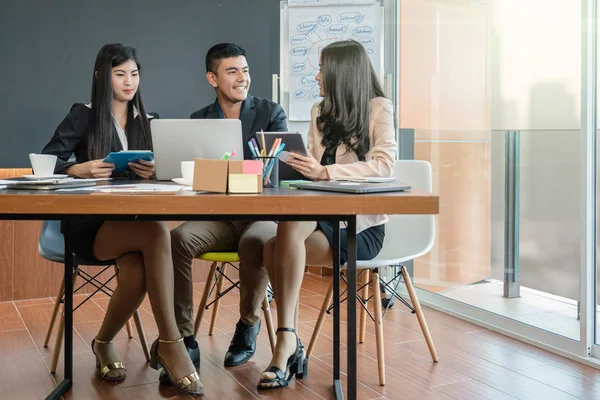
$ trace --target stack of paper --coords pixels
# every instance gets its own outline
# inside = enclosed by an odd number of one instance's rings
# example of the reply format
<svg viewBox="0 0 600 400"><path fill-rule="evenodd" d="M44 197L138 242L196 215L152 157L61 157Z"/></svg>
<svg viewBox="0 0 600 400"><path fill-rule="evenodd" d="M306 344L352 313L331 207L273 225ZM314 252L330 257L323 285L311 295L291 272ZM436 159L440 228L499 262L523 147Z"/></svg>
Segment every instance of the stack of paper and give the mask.
<svg viewBox="0 0 600 400"><path fill-rule="evenodd" d="M87 189L95 192L108 193L153 193L157 194L162 193L175 193L184 188L184 185L156 184L140 183L142 184L131 184L107 186L99 186Z"/></svg>

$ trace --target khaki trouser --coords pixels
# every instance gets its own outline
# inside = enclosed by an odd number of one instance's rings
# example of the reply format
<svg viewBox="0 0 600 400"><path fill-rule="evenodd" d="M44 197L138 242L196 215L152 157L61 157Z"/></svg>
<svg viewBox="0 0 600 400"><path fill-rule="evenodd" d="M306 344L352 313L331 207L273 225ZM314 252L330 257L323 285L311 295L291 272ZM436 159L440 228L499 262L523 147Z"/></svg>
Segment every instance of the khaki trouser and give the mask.
<svg viewBox="0 0 600 400"><path fill-rule="evenodd" d="M192 336L194 331L193 279L192 268L193 259L204 252L238 251L240 259L239 272L240 288L240 316L243 323L250 326L256 325L260 318L260 311L269 279L262 261L264 244L276 235L277 225L271 221L250 222L246 221L189 221L179 226L171 232L172 253L174 266L175 292L175 314L179 330L183 336Z"/></svg>

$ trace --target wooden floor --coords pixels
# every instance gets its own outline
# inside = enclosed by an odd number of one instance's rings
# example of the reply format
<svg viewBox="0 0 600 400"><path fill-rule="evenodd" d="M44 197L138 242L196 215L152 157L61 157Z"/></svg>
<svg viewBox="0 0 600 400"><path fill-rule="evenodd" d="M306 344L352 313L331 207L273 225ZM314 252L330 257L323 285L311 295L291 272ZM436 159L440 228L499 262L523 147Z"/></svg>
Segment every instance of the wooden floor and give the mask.
<svg viewBox="0 0 600 400"><path fill-rule="evenodd" d="M421 400L454 399L600 399L600 371L582 365L428 308L425 312L440 358L439 364L432 363L415 317L397 304L384 318L387 385L381 388L378 383L375 340L373 326L369 323L366 343L358 345L358 395L359 399L416 399ZM261 398L288 399L331 399L332 325L330 316L325 323L320 340L309 366L310 376L283 390L257 393L256 386L259 376L270 360L270 350L265 330L261 330L257 353L251 361L241 367L225 369L222 362L238 317L236 292L223 299L215 336L208 337L208 312L199 336L202 358L201 376L208 399L238 399ZM0 397L4 399L42 399L62 376L62 362L54 378L48 371L53 346L44 349L43 344L52 309L52 298L0 303ZM108 298L98 297L82 306L75 314L74 356L75 370L75 384L66 399L189 399L172 387L158 384L158 373L148 367L136 338L128 339L124 331L115 342L128 370L127 379L120 384L112 384L96 378L94 358L89 346L99 327ZM301 294L300 337L307 346L329 279L306 276ZM140 310L149 341L158 336L147 299ZM204 285L198 283L196 297L198 302ZM77 295L76 304L83 298Z"/></svg>

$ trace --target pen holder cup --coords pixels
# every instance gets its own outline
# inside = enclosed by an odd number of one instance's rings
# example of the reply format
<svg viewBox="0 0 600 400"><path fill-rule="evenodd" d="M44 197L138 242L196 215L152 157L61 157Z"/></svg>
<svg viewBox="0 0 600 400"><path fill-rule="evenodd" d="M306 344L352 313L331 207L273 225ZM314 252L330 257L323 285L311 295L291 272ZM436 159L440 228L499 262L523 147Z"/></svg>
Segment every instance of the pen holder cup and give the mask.
<svg viewBox="0 0 600 400"><path fill-rule="evenodd" d="M279 178L279 161L277 157L254 157L254 159L262 161L263 165L263 173L262 177L263 181L263 188L274 188L279 187L280 183Z"/></svg>

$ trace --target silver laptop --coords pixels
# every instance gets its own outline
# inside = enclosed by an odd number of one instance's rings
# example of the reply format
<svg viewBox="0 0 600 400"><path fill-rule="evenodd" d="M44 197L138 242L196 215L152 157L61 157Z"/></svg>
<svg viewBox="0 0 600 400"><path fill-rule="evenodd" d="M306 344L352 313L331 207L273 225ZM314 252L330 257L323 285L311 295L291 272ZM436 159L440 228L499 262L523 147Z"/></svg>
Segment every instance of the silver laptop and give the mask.
<svg viewBox="0 0 600 400"><path fill-rule="evenodd" d="M325 181L321 182L293 183L289 186L301 189L325 191L348 193L361 194L387 192L392 192L410 190L411 186L403 182L397 181L382 183L349 182L346 181Z"/></svg>
<svg viewBox="0 0 600 400"><path fill-rule="evenodd" d="M230 159L243 160L243 142L241 121L237 119L151 119L151 128L157 180L168 180L181 177L181 161L192 161L196 158L215 159L221 159L225 153L235 151L235 155Z"/></svg>

